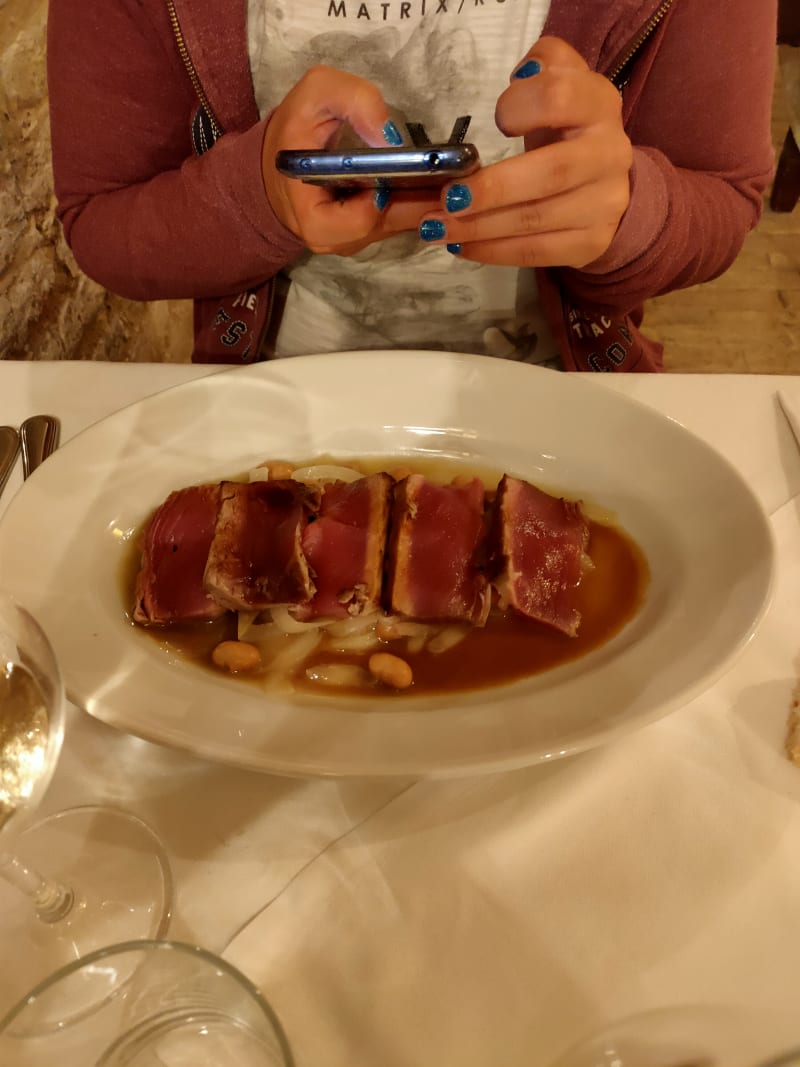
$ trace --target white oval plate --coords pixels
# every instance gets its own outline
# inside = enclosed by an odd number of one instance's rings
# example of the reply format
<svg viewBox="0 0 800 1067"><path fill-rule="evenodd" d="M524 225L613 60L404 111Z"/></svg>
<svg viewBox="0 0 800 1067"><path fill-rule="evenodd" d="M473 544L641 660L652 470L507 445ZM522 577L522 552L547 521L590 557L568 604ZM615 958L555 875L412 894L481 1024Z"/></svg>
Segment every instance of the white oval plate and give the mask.
<svg viewBox="0 0 800 1067"><path fill-rule="evenodd" d="M133 404L76 436L34 473L11 503L0 526L0 582L38 617L57 650L70 698L101 720L137 735L243 767L294 775L441 775L493 771L560 757L607 741L683 705L718 677L752 636L768 605L774 557L770 527L754 495L726 460L675 422L586 378L488 358L429 352L365 352L307 357L260 364L194 381ZM611 642L573 662L513 684L463 694L397 699L278 698L170 655L126 620L119 574L132 532L173 488L230 476L270 456L299 460L326 453L338 456L432 453L511 472L609 508L643 549L652 572L642 610Z"/></svg>

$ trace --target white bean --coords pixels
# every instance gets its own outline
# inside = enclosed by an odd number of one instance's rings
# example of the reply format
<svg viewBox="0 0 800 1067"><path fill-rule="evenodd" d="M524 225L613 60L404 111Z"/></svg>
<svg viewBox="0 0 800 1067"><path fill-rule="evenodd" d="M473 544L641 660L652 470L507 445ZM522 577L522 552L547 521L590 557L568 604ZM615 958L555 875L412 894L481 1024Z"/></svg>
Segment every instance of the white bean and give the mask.
<svg viewBox="0 0 800 1067"><path fill-rule="evenodd" d="M413 673L411 667L405 660L388 653L376 653L370 656L368 665L371 673L378 681L389 687L397 689L405 689L413 684Z"/></svg>
<svg viewBox="0 0 800 1067"><path fill-rule="evenodd" d="M222 642L215 647L212 653L212 660L215 665L232 673L252 671L261 666L261 654L256 647L248 643L240 641L227 640Z"/></svg>

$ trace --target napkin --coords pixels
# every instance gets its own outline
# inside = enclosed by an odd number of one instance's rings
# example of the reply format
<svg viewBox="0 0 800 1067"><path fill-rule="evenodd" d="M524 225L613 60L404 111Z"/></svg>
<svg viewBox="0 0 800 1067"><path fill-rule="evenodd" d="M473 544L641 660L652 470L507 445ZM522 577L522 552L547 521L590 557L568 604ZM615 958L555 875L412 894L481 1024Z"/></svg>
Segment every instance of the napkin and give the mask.
<svg viewBox="0 0 800 1067"><path fill-rule="evenodd" d="M379 1064L383 1067L487 1067L543 1067L584 1034L630 1014L670 1005L716 1002L736 1009L739 1028L715 1037L725 1067L748 1067L800 1040L794 993L800 973L800 925L796 913L800 878L800 770L785 759L783 742L797 665L796 591L800 577L800 527L794 500L772 517L778 548L776 595L769 614L738 663L711 689L677 713L592 753L511 773L463 780L418 783L323 855L232 942L225 954L261 987L285 1025L299 1067Z"/></svg>

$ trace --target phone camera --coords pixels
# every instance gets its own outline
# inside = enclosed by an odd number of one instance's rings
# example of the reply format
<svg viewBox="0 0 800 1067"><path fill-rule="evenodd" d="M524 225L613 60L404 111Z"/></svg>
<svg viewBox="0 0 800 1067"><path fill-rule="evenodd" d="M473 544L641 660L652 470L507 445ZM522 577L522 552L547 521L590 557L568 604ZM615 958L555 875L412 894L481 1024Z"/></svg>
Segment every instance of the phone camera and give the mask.
<svg viewBox="0 0 800 1067"><path fill-rule="evenodd" d="M433 151L426 154L424 158L426 164L429 168L434 169L438 168L442 162L441 157L438 152Z"/></svg>

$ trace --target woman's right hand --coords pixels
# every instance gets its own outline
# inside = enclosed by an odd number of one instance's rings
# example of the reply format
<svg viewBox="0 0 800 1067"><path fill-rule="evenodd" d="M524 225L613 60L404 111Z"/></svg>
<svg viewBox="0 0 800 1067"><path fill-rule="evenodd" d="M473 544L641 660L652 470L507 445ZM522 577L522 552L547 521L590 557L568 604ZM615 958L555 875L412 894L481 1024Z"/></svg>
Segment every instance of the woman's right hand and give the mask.
<svg viewBox="0 0 800 1067"><path fill-rule="evenodd" d="M275 155L279 150L324 149L338 129L347 122L367 144L378 148L398 143L399 133L390 121L389 110L378 88L368 81L330 67L318 66L309 70L276 108L267 126L262 153L262 172L267 196L278 219L315 254L351 255L372 243L395 233L417 229L424 214L435 209L439 198L434 194L393 195L382 211L373 190L365 190L345 199L337 199L330 190L286 177L275 168Z"/></svg>

